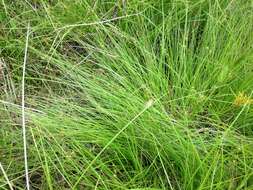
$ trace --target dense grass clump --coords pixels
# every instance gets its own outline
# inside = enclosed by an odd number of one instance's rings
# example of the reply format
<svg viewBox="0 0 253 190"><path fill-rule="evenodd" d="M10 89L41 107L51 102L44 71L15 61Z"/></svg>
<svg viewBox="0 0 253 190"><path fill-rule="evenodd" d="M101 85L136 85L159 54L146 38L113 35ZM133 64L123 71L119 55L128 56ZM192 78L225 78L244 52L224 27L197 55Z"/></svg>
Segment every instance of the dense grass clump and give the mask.
<svg viewBox="0 0 253 190"><path fill-rule="evenodd" d="M31 189L74 189L112 189L145 190L178 189L184 190L207 189L230 190L253 189L253 51L253 2L245 0L230 1L226 0L194 0L190 1L150 0L113 1L109 0L48 1L38 0L16 1L2 0L0 8L0 44L1 48L0 75L0 160L1 166L0 189L26 189L24 156L28 158L29 183ZM23 151L22 117L21 101L25 94L25 109L27 156ZM28 56L26 60L25 79L22 75L25 45L28 42ZM22 95L22 79L25 80L25 93ZM30 28L27 42L26 37L29 24Z"/></svg>

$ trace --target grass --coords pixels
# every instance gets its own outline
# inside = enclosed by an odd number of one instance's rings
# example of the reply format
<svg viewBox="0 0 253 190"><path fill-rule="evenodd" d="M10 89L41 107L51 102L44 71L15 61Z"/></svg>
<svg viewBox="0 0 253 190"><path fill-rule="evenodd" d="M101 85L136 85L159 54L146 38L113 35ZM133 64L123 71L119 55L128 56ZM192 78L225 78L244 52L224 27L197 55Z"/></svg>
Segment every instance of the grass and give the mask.
<svg viewBox="0 0 253 190"><path fill-rule="evenodd" d="M75 190L90 189L158 190L165 189L197 190L211 189L248 190L253 189L253 58L252 46L253 42L253 2L241 0L235 1L200 0L184 1L155 0L107 1L92 0L72 1L67 0L57 1L29 0L23 1L14 1L2 0L0 8L0 45L1 49L0 74L0 167L0 189L26 189L28 181L31 189L71 189ZM27 27L30 22L29 44L24 78L22 74ZM22 127L22 108L25 114L27 153L24 154ZM28 160L28 180L27 182L24 161L26 155ZM22 98L25 93L25 103L22 107ZM22 95L22 79L25 90Z"/></svg>

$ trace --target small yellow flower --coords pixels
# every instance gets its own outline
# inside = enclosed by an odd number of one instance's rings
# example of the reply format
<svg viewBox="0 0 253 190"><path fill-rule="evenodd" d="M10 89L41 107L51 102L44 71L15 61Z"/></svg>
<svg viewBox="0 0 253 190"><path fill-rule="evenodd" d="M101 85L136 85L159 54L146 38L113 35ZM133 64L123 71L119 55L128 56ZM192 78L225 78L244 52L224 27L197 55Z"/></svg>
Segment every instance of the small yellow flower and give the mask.
<svg viewBox="0 0 253 190"><path fill-rule="evenodd" d="M253 104L253 99L250 97L246 95L242 92L240 92L235 98L233 104L233 105L238 106L248 105Z"/></svg>

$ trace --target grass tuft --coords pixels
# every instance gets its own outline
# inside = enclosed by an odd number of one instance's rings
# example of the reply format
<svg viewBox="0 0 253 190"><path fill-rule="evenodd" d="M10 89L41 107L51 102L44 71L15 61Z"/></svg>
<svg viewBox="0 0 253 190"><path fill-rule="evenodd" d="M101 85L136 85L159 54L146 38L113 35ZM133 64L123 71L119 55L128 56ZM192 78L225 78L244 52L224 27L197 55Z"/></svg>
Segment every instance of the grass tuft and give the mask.
<svg viewBox="0 0 253 190"><path fill-rule="evenodd" d="M253 189L253 111L252 107L253 71L252 63L253 57L252 45L253 41L253 5L251 1L183 0L179 1L163 0L102 1L94 0L71 1L67 0L57 1L10 1L2 0L0 8L0 122L0 161L1 165L0 189L77 189L90 189L159 190L165 189L182 190L227 189L232 190ZM30 23L29 44L26 37L27 23ZM24 46L30 55L24 57ZM22 141L28 144L23 146Z"/></svg>

